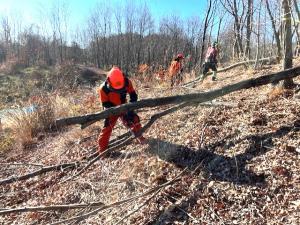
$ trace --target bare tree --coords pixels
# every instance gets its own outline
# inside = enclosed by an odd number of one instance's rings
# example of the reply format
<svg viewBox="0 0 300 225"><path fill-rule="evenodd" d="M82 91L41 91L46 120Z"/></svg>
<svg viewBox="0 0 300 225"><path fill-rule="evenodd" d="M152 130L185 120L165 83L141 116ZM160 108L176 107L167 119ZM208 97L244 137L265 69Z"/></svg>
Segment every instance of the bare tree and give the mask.
<svg viewBox="0 0 300 225"><path fill-rule="evenodd" d="M282 0L282 10L283 18L282 16L283 34L283 68L284 70L290 68L292 68L293 64L292 60L293 58L292 45L292 41L291 22L291 0ZM288 79L284 80L283 85L285 88L289 88L293 87L294 84L292 79Z"/></svg>
<svg viewBox="0 0 300 225"><path fill-rule="evenodd" d="M292 12L293 20L295 25L294 30L297 36L297 42L295 50L295 55L298 56L300 55L300 36L299 32L300 16L300 12L297 1L295 0L293 0L293 3L295 10L298 19L295 19Z"/></svg>
<svg viewBox="0 0 300 225"><path fill-rule="evenodd" d="M11 55L10 54L11 48L11 25L10 25L8 16L3 16L1 20L2 29L2 33L4 41L3 55L3 59L6 60L7 56Z"/></svg>
<svg viewBox="0 0 300 225"><path fill-rule="evenodd" d="M130 2L127 2L125 9L124 16L125 14L125 33L126 31L125 40L126 45L125 50L125 72L128 73L130 69L133 65L133 63L135 60L134 55L134 51L133 47L134 43L134 34L136 27L136 6Z"/></svg>
<svg viewBox="0 0 300 225"><path fill-rule="evenodd" d="M234 24L235 38L236 40L235 45L235 49L237 57L239 57L243 55L243 51L242 30L243 26L242 26L245 14L246 4L245 5L245 0L238 1L236 0L220 0L220 2L227 11L233 16L234 20Z"/></svg>
<svg viewBox="0 0 300 225"><path fill-rule="evenodd" d="M115 62L115 64L121 66L122 68L123 62L122 60L121 43L123 35L122 29L123 25L122 16L122 9L120 6L116 6L115 9L114 13L117 35L116 40L117 44L116 49L116 54L114 54Z"/></svg>
<svg viewBox="0 0 300 225"><path fill-rule="evenodd" d="M252 30L253 12L253 0L248 0L247 7L247 12L246 19L247 17L246 28L246 40L245 55L249 60L250 58L251 53L250 50L250 42Z"/></svg>
<svg viewBox="0 0 300 225"><path fill-rule="evenodd" d="M274 35L276 43L277 49L277 55L280 60L282 57L282 49L280 39L280 34L276 27L276 22L270 8L269 1L269 0L264 1L266 2L266 8L268 12L271 22Z"/></svg>
<svg viewBox="0 0 300 225"><path fill-rule="evenodd" d="M200 56L200 65L202 65L203 61L204 54L205 42L207 30L209 23L212 17L212 12L211 12L213 7L213 3L212 0L208 0L208 6L206 11L206 15L205 17L203 29L202 42ZM215 4L215 1L214 2Z"/></svg>
<svg viewBox="0 0 300 225"><path fill-rule="evenodd" d="M256 69L258 65L258 61L260 56L260 45L261 45L260 41L261 31L260 33L261 27L260 28L261 22L261 5L263 4L259 4L258 14L257 17L258 17L257 20L257 32L256 30L257 40L256 55L256 62L254 68Z"/></svg>
<svg viewBox="0 0 300 225"><path fill-rule="evenodd" d="M59 53L59 58L61 63L63 62L65 53L65 48L64 48L66 41L67 37L68 23L67 19L68 17L68 6L66 2L67 1L62 1L58 0L53 3L53 5L51 11L51 15L50 19L53 33L53 42L55 47L58 47ZM58 46L56 46L56 43L58 43Z"/></svg>
<svg viewBox="0 0 300 225"><path fill-rule="evenodd" d="M138 20L138 40L137 59L137 65L141 64L141 63L144 58L143 44L144 36L148 30L149 31L150 31L153 25L153 23L151 15L150 10L146 4L144 4L139 12L137 16L138 17L137 22Z"/></svg>
<svg viewBox="0 0 300 225"><path fill-rule="evenodd" d="M191 56L192 62L191 59L188 65L188 69L190 70L192 66L192 64L196 64L198 62L199 58L197 42L200 35L201 27L200 23L200 19L197 17L193 17L186 20L186 33L188 38L187 47L188 54Z"/></svg>

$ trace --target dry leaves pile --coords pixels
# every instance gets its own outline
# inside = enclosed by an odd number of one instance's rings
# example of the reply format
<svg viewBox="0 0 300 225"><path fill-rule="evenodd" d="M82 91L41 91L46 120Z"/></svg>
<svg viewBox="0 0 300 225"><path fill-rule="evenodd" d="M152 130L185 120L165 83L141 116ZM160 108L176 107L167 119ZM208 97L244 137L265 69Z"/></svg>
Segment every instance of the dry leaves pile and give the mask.
<svg viewBox="0 0 300 225"><path fill-rule="evenodd" d="M87 171L73 180L61 182L76 172L75 170L52 172L24 181L1 186L0 201L0 208L10 208L32 206L84 203L100 201L107 205L143 193L151 188L172 180L186 168L185 172L180 176L176 182L163 188L153 196L145 196L102 211L81 221L72 220L70 224L284 224L299 224L300 216L300 101L291 94L280 92L269 94L270 87L264 87L247 90L234 93L217 100L218 102L237 103L238 107L219 106L215 107L191 106L158 120L145 135L149 140L149 146L133 143L97 162ZM1 156L1 163L0 175L1 179L17 174L24 174L40 167L31 163L46 165L58 164L62 162L79 161L92 152L96 144L100 123L83 131L76 128L47 137L34 149L27 152L14 152ZM0 222L6 224L48 224L90 212L95 209L88 208L59 211L16 213L0 217ZM216 84L208 80L194 89L184 89L143 91L141 86L138 91L144 98L198 90L203 91L248 77L239 71L234 72L219 75L219 80ZM152 114L154 110L145 110L139 113L144 123ZM121 125L114 130L114 136L118 136L127 131ZM16 161L24 165L15 165ZM269 72L261 70L261 74Z"/></svg>

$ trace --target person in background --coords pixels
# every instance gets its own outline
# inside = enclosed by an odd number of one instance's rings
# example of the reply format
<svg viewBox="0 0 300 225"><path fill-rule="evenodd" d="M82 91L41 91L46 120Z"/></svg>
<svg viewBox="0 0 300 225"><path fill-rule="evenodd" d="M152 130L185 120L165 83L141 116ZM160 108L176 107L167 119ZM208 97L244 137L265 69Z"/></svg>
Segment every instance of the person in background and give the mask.
<svg viewBox="0 0 300 225"><path fill-rule="evenodd" d="M138 95L133 87L132 83L123 73L118 67L114 66L108 73L106 81L102 84L98 92L102 106L106 109L127 103L127 93L130 97L130 102L136 102L138 98ZM118 119L120 118L124 125L132 131L137 136L141 128L140 119L138 115L133 111L129 111L123 114L109 117L105 119L103 129L102 129L98 139L98 146L99 154L103 152L107 149L112 131ZM145 139L142 135L138 137L139 142L143 144L145 143Z"/></svg>
<svg viewBox="0 0 300 225"><path fill-rule="evenodd" d="M217 42L213 42L209 48L208 49L205 57L205 61L203 65L203 72L201 76L200 75L200 79L202 82L205 78L207 74L210 69L213 71L212 80L215 81L217 80L217 66L218 62L217 58L218 54L218 50L217 46L218 46Z"/></svg>
<svg viewBox="0 0 300 225"><path fill-rule="evenodd" d="M183 80L183 67L182 62L184 58L183 54L178 54L176 58L172 61L170 66L169 69L169 73L171 80L171 87L173 87L175 85L179 85Z"/></svg>

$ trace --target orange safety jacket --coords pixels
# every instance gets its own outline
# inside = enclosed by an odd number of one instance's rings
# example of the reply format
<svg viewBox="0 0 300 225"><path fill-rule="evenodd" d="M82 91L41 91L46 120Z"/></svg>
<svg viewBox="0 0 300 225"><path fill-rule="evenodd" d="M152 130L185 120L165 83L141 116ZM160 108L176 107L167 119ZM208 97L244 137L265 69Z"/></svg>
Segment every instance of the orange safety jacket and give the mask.
<svg viewBox="0 0 300 225"><path fill-rule="evenodd" d="M136 102L138 98L137 94L134 88L133 87L132 82L127 78L125 78L125 84L123 88L121 89L115 89L110 86L107 80L103 83L98 91L98 93L100 97L100 101L101 101L104 108L108 108L120 105L126 103L127 101L126 97L128 93L130 97L130 102Z"/></svg>
<svg viewBox="0 0 300 225"><path fill-rule="evenodd" d="M182 66L181 62L174 60L173 60L169 69L169 73L170 77L172 77L180 72L181 72L182 68Z"/></svg>

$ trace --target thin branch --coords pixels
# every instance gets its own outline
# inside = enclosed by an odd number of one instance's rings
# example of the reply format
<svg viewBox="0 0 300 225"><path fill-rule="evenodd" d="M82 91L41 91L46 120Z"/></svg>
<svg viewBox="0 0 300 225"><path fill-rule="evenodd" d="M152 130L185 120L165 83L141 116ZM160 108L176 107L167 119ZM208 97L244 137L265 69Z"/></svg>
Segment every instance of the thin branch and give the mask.
<svg viewBox="0 0 300 225"><path fill-rule="evenodd" d="M20 162L18 163L0 163L0 165L13 166L32 166L39 167L43 167L46 166L42 164L28 163L24 163Z"/></svg>
<svg viewBox="0 0 300 225"><path fill-rule="evenodd" d="M82 208L93 207L97 207L104 206L104 203L102 202L91 202L93 203L83 204L79 204L61 205L41 206L31 207L18 208L10 209L1 209L0 214L1 215L5 215L13 213L29 212L44 211L58 211L75 209Z"/></svg>
<svg viewBox="0 0 300 225"><path fill-rule="evenodd" d="M116 225L121 224L124 220L128 218L132 215L138 211L150 202L151 200L152 199L161 191L159 190L157 191L152 195L144 202L134 210L130 212L122 218L116 223Z"/></svg>
<svg viewBox="0 0 300 225"><path fill-rule="evenodd" d="M30 173L20 176L14 176L1 180L0 181L0 185L9 184L14 182L28 179L48 172L57 170L58 171L68 169L73 169L80 165L80 162L70 162L72 163L67 163L55 165L44 167L40 169Z"/></svg>
<svg viewBox="0 0 300 225"><path fill-rule="evenodd" d="M182 172L173 179L172 180L165 183L156 187L152 188L149 190L139 195L134 196L123 200L112 203L113 204L106 205L102 207L92 211L80 216L77 216L67 219L50 224L52 225L56 225L68 222L75 220L84 220L91 216L96 214L101 211L106 210L106 209L121 205L125 203L127 203L137 199L145 197L162 189L163 188L172 184L179 181L181 176L184 174L187 169L186 167Z"/></svg>

